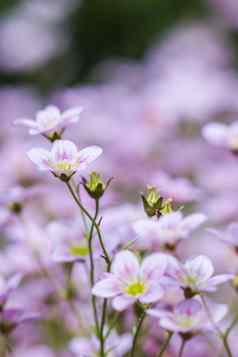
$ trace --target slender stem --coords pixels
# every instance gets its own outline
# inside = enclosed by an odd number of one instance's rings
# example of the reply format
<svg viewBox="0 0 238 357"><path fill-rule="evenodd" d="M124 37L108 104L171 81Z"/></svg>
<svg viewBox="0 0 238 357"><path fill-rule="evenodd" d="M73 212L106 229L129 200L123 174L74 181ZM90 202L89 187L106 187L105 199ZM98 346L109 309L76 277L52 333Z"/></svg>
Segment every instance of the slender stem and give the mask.
<svg viewBox="0 0 238 357"><path fill-rule="evenodd" d="M162 357L168 346L173 335L173 334L174 333L170 332L169 331L168 336L161 348L159 353L158 356L158 357Z"/></svg>
<svg viewBox="0 0 238 357"><path fill-rule="evenodd" d="M84 214L86 215L91 222L93 222L94 219L84 206L83 206L81 202L78 198L71 185L70 182L66 182L66 184L70 192L76 203ZM111 265L111 260L107 251L105 247L100 229L98 224L96 223L98 222L94 222L95 230L96 228L97 233L104 256L105 259L107 264L110 265Z"/></svg>
<svg viewBox="0 0 238 357"><path fill-rule="evenodd" d="M178 357L182 357L186 343L186 341L183 337L181 344L179 352Z"/></svg>
<svg viewBox="0 0 238 357"><path fill-rule="evenodd" d="M205 312L206 311L208 318L210 321L210 322L217 333L217 334L221 340L223 344L223 345L228 357L233 357L227 339L226 333L224 334L220 329L215 322L211 313L208 305L204 296L201 293L201 298L204 308Z"/></svg>
<svg viewBox="0 0 238 357"><path fill-rule="evenodd" d="M105 353L104 349L105 345L106 336L104 336L104 328L106 320L107 306L108 304L107 299L104 299L103 303L102 312L102 316L100 330L100 353L101 357L104 357ZM107 272L110 272L111 264L108 264L107 267Z"/></svg>
<svg viewBox="0 0 238 357"><path fill-rule="evenodd" d="M92 266L91 273L91 278L94 282L94 266L92 248L92 244L91 246L92 240L94 226L96 229L100 244L107 266L107 272L110 272L111 264L111 260L104 244L102 236L99 225L96 221L98 216L99 208L99 202L100 201L96 200L96 206L95 215L93 218L91 215L83 205L74 190L69 181L66 184L74 200L80 209L90 221L92 224L89 236L89 243L90 241L89 250L91 251L90 256L91 268ZM93 297L92 300L94 312L96 327L99 333L100 345L100 356L103 357L105 356L105 346L104 328L106 320L107 304L107 299L104 299L102 311L102 316L101 323L99 329L99 324L96 311L96 306L95 297Z"/></svg>
<svg viewBox="0 0 238 357"><path fill-rule="evenodd" d="M130 356L133 357L135 356L136 346L140 331L143 323L146 316L146 311L144 310L138 320L138 321L135 332L133 340L131 354Z"/></svg>
<svg viewBox="0 0 238 357"><path fill-rule="evenodd" d="M97 200L96 202L95 213L91 226L89 234L88 243L89 252L90 264L90 281L91 289L94 285L95 281L95 276L94 269L95 271L94 265L93 250L92 248L93 232L96 220L98 216L99 208ZM91 295L92 305L94 317L94 319L96 327L97 335L99 334L99 321L98 317L96 301L96 297L92 294Z"/></svg>
<svg viewBox="0 0 238 357"><path fill-rule="evenodd" d="M230 325L225 332L224 336L227 340L229 336L229 335L232 330L236 325L238 322L238 316L237 314L233 320Z"/></svg>

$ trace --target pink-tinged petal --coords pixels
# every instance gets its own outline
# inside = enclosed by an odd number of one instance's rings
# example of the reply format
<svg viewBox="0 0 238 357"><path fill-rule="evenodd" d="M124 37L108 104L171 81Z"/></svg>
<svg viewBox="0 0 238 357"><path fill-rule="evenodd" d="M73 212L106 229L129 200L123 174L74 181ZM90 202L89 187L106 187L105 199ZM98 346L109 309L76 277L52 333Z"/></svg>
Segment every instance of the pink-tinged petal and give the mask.
<svg viewBox="0 0 238 357"><path fill-rule="evenodd" d="M187 260L184 266L186 271L188 275L194 276L198 278L199 282L203 282L207 280L212 276L214 272L214 268L212 262L207 256L201 255L194 258Z"/></svg>
<svg viewBox="0 0 238 357"><path fill-rule="evenodd" d="M203 309L201 304L198 300L194 299L187 299L178 304L175 309L175 313L181 315L193 316L194 315L202 311L202 309Z"/></svg>
<svg viewBox="0 0 238 357"><path fill-rule="evenodd" d="M211 310L213 317L214 322L217 323L221 321L225 316L228 312L228 306L224 304L215 304L215 305Z"/></svg>
<svg viewBox="0 0 238 357"><path fill-rule="evenodd" d="M214 145L219 146L225 146L227 141L227 129L226 125L218 123L210 123L203 127L202 132L203 137L209 142Z"/></svg>
<svg viewBox="0 0 238 357"><path fill-rule="evenodd" d="M105 279L96 283L92 290L93 295L95 295L104 298L109 298L114 297L120 293L119 283L117 279L109 278L110 279Z"/></svg>
<svg viewBox="0 0 238 357"><path fill-rule="evenodd" d="M29 128L37 128L37 123L34 121L30 119L18 119L14 121L14 125L21 125L25 126Z"/></svg>
<svg viewBox="0 0 238 357"><path fill-rule="evenodd" d="M80 167L83 169L89 164L95 160L101 155L103 151L101 147L97 146L89 146L79 151L78 155L78 159L80 163Z"/></svg>
<svg viewBox="0 0 238 357"><path fill-rule="evenodd" d="M182 213L179 211L175 212L173 212L165 215L161 217L159 221L159 225L161 229L168 229L176 227L182 221L183 217Z"/></svg>
<svg viewBox="0 0 238 357"><path fill-rule="evenodd" d="M177 324L176 323L172 318L165 317L160 319L160 326L165 329L172 332L186 332L187 330L188 329L183 329Z"/></svg>
<svg viewBox="0 0 238 357"><path fill-rule="evenodd" d="M215 303L212 301L207 299L207 301L206 301L213 320L215 324L217 324L223 320L228 312L229 309L227 305L223 304L219 304ZM204 324L203 324L205 328L212 329L213 331L214 327L214 326L209 319L208 320L206 313L204 316Z"/></svg>
<svg viewBox="0 0 238 357"><path fill-rule="evenodd" d="M225 283L233 279L234 277L234 275L230 274L221 274L223 275L218 275L211 278L207 281L207 285L209 289L209 287L214 287L221 284Z"/></svg>
<svg viewBox="0 0 238 357"><path fill-rule="evenodd" d="M198 227L207 220L207 217L203 214L198 213L196 214L192 214L185 218L184 219L181 224L182 231L183 230L189 232L197 228Z"/></svg>
<svg viewBox="0 0 238 357"><path fill-rule="evenodd" d="M68 161L70 162L76 159L77 157L78 151L76 146L73 142L66 140L58 140L54 142L52 149L52 160L56 162L61 161Z"/></svg>
<svg viewBox="0 0 238 357"><path fill-rule="evenodd" d="M60 119L61 114L59 109L55 106L53 105L49 105L44 109L37 112L36 118L37 122L39 120L40 122L43 118L44 121L47 117L49 120L53 118Z"/></svg>
<svg viewBox="0 0 238 357"><path fill-rule="evenodd" d="M80 115L83 110L83 108L82 107L78 107L76 108L72 108L65 111L62 115L62 120L68 122L72 123L76 123L79 119Z"/></svg>
<svg viewBox="0 0 238 357"><path fill-rule="evenodd" d="M147 312L147 314L153 317L160 318L158 319L165 317L172 317L173 315L172 313L166 310L162 309L148 309Z"/></svg>
<svg viewBox="0 0 238 357"><path fill-rule="evenodd" d="M163 294L164 296L164 291L162 287L158 284L149 288L148 292L139 298L139 301L142 303L146 303L144 304L155 302L162 298Z"/></svg>
<svg viewBox="0 0 238 357"><path fill-rule="evenodd" d="M150 238L158 235L158 221L151 220L147 219L142 219L137 221L133 224L133 228L136 234L143 239Z"/></svg>
<svg viewBox="0 0 238 357"><path fill-rule="evenodd" d="M112 301L112 305L114 309L118 311L122 311L126 309L128 307L136 302L136 298L131 297L123 295L122 295L115 297Z"/></svg>
<svg viewBox="0 0 238 357"><path fill-rule="evenodd" d="M33 163L37 165L40 170L48 170L50 169L49 164L50 158L50 154L47 150L40 148L33 148L27 152L27 154L29 158Z"/></svg>
<svg viewBox="0 0 238 357"><path fill-rule="evenodd" d="M165 272L167 265L167 258L166 254L154 253L144 259L143 264L142 262L140 273L142 278L146 281L151 281L160 279Z"/></svg>
<svg viewBox="0 0 238 357"><path fill-rule="evenodd" d="M132 252L125 250L126 251L122 251L117 254L116 255L112 265L112 272L118 276L122 281L130 281L137 277L139 273L140 269L139 263L137 257Z"/></svg>

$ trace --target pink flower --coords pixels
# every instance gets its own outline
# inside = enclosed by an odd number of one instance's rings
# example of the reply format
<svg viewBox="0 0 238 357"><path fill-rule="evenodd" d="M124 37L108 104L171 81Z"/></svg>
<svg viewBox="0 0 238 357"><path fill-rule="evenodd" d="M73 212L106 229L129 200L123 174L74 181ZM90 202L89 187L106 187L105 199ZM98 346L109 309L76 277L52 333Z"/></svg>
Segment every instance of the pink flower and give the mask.
<svg viewBox="0 0 238 357"><path fill-rule="evenodd" d="M47 171L51 171L55 176L60 177L63 175L66 177L70 177L78 171L84 170L89 164L100 156L102 152L101 148L97 146L93 146L87 147L79 151L74 143L70 141L66 140L58 140L53 143L51 151L41 148L34 148L28 151L28 156L32 162L36 164L40 170Z"/></svg>
<svg viewBox="0 0 238 357"><path fill-rule="evenodd" d="M232 151L237 151L238 149L238 122L236 121L229 125L227 125L220 123L213 122L208 124L203 127L202 133L205 139L213 145L221 147L226 148Z"/></svg>
<svg viewBox="0 0 238 357"><path fill-rule="evenodd" d="M142 242L145 241L150 242L152 246L160 244L175 244L179 240L189 238L190 234L204 222L206 221L206 216L200 213L190 215L186 217L183 216L182 212L176 211L165 215L155 220L151 219L147 219L139 220L133 225L135 231L137 235L141 238Z"/></svg>
<svg viewBox="0 0 238 357"><path fill-rule="evenodd" d="M146 312L150 315L159 318L159 322L161 327L165 329L173 332L182 333L195 332L199 332L199 330L205 330L214 329L206 314L201 303L196 299L186 299L177 305L172 312L170 311L155 309L150 309ZM210 310L211 311L214 323L220 322L224 317L227 312L227 305L213 304Z"/></svg>
<svg viewBox="0 0 238 357"><path fill-rule="evenodd" d="M112 265L112 272L106 274L104 279L98 282L93 288L92 293L97 296L104 298L113 298L112 304L115 309L121 311L125 309L130 305L134 303L138 300L142 303L145 304L151 303L159 300L163 295L163 290L160 283L160 279L163 277L167 264L167 257L163 254L155 253L145 258L141 265L136 255L129 251L125 250L118 253L116 256Z"/></svg>
<svg viewBox="0 0 238 357"><path fill-rule="evenodd" d="M18 124L25 126L29 128L29 132L31 135L42 134L52 134L53 132L57 132L57 130L63 130L70 124L78 122L82 109L81 107L77 108L73 108L65 111L66 112L62 112L55 106L51 105L46 107L46 108L37 112L35 120L27 119L18 119L13 123Z"/></svg>
<svg viewBox="0 0 238 357"><path fill-rule="evenodd" d="M174 284L179 286L183 289L190 289L191 293L210 292L216 291L218 285L222 284L234 278L233 274L225 274L217 275L213 276L214 272L214 268L212 262L207 256L201 255L194 258L189 259L183 264L182 264L174 259L174 267L170 267L170 276Z"/></svg>

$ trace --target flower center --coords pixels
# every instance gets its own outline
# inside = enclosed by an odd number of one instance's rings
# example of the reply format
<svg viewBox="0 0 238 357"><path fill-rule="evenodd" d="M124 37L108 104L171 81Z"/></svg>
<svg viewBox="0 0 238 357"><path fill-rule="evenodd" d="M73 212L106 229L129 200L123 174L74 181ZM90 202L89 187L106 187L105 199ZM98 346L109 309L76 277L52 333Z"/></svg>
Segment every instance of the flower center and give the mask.
<svg viewBox="0 0 238 357"><path fill-rule="evenodd" d="M194 287L197 285L198 281L197 277L192 275L187 275L184 280L184 282L187 286Z"/></svg>
<svg viewBox="0 0 238 357"><path fill-rule="evenodd" d="M70 247L70 252L72 255L78 257L76 256L84 257L88 255L89 253L88 247L83 245L82 246L78 245L73 245L75 246Z"/></svg>
<svg viewBox="0 0 238 357"><path fill-rule="evenodd" d="M178 319L179 326L181 326L183 328L189 328L193 327L195 322L193 318L188 316L179 316Z"/></svg>
<svg viewBox="0 0 238 357"><path fill-rule="evenodd" d="M129 295L134 296L138 296L144 293L146 289L145 284L143 282L139 281L132 283L127 286L125 290L125 292Z"/></svg>
<svg viewBox="0 0 238 357"><path fill-rule="evenodd" d="M60 161L55 164L57 165L55 165L57 170L64 171L72 171L73 169L73 165L70 163L66 161Z"/></svg>

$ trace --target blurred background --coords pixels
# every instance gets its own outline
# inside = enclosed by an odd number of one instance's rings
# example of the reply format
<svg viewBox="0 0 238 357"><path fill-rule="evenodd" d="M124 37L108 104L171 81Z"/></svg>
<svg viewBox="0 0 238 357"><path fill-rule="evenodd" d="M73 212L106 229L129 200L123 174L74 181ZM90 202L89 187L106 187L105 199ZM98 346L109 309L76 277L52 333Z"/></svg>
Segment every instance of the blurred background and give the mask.
<svg viewBox="0 0 238 357"><path fill-rule="evenodd" d="M237 49L238 6L236 0L135 0L70 0L5 0L0 1L0 86L11 85L23 85L32 86L44 94L55 88L100 80L94 67L106 61L137 61L141 63L152 46L159 45L171 31L176 31L178 26L189 26L195 22L204 23L219 32L225 31L229 43L235 54ZM194 40L199 47L200 38L195 36ZM185 50L181 45L180 54ZM233 58L237 63L237 55ZM190 32L189 28L185 31Z"/></svg>

